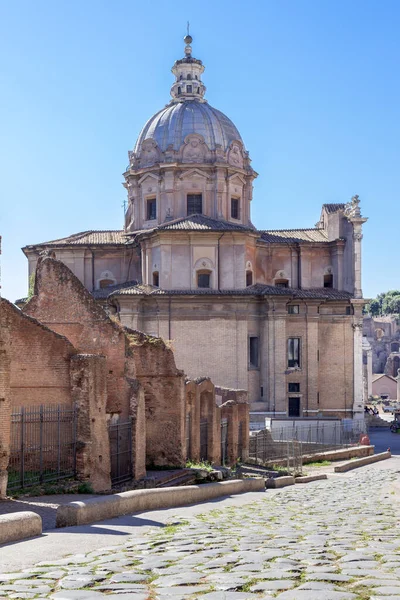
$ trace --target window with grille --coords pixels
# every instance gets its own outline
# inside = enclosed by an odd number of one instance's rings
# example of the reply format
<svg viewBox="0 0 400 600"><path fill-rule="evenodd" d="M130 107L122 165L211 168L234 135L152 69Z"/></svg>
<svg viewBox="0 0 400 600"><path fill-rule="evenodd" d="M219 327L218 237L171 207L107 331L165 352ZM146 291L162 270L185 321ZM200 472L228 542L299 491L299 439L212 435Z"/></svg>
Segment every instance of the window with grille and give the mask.
<svg viewBox="0 0 400 600"><path fill-rule="evenodd" d="M250 338L249 336L249 366L254 368L259 366L259 338L255 336L251 336Z"/></svg>
<svg viewBox="0 0 400 600"><path fill-rule="evenodd" d="M197 214L202 214L202 194L188 194L187 197L187 213L188 215Z"/></svg>
<svg viewBox="0 0 400 600"><path fill-rule="evenodd" d="M231 198L231 218L235 219L239 219L239 199L235 198Z"/></svg>
<svg viewBox="0 0 400 600"><path fill-rule="evenodd" d="M288 392L291 393L296 393L300 392L300 383L291 382L289 383L288 384Z"/></svg>
<svg viewBox="0 0 400 600"><path fill-rule="evenodd" d="M288 368L300 367L300 338L288 338Z"/></svg>
<svg viewBox="0 0 400 600"><path fill-rule="evenodd" d="M147 220L155 220L156 218L156 200L157 199L153 198L147 200Z"/></svg>
<svg viewBox="0 0 400 600"><path fill-rule="evenodd" d="M211 273L208 271L198 271L197 274L197 284L198 288L210 288L211 286Z"/></svg>
<svg viewBox="0 0 400 600"><path fill-rule="evenodd" d="M290 305L286 308L288 308L288 314L299 314L299 305Z"/></svg>

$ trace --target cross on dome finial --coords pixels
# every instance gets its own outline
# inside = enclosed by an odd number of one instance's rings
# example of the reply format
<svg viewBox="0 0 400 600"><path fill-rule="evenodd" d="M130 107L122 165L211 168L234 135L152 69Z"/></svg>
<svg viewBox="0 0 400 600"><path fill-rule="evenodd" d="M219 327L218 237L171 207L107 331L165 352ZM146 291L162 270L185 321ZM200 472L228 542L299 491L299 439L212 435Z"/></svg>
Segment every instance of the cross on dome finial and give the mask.
<svg viewBox="0 0 400 600"><path fill-rule="evenodd" d="M192 50L190 44L192 43L193 39L189 32L190 24L188 20L187 25L187 34L184 38L184 41L186 45L185 48L185 55L189 57L190 55L191 57L191 52Z"/></svg>

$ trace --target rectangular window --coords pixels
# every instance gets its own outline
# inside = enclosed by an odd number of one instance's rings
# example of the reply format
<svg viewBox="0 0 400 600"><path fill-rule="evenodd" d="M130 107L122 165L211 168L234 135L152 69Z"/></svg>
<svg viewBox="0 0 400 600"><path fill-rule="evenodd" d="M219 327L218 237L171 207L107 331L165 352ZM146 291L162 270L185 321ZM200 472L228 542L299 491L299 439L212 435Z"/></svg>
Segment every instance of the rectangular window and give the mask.
<svg viewBox="0 0 400 600"><path fill-rule="evenodd" d="M187 85L186 89L187 93L192 93L192 85Z"/></svg>
<svg viewBox="0 0 400 600"><path fill-rule="evenodd" d="M147 200L147 220L155 220L156 218L156 200L157 199L153 198Z"/></svg>
<svg viewBox="0 0 400 600"><path fill-rule="evenodd" d="M300 367L300 338L288 338L288 368Z"/></svg>
<svg viewBox="0 0 400 600"><path fill-rule="evenodd" d="M187 215L200 214L202 214L202 194L188 194L187 197Z"/></svg>
<svg viewBox="0 0 400 600"><path fill-rule="evenodd" d="M291 417L300 417L300 398L289 398L288 401L288 416Z"/></svg>
<svg viewBox="0 0 400 600"><path fill-rule="evenodd" d="M333 275L331 274L326 274L328 275L324 275L324 288L333 288Z"/></svg>
<svg viewBox="0 0 400 600"><path fill-rule="evenodd" d="M259 338L254 336L250 336L252 337L249 337L249 366L255 368L259 367Z"/></svg>
<svg viewBox="0 0 400 600"><path fill-rule="evenodd" d="M351 308L352 307L348 306L346 308L346 315L351 315Z"/></svg>
<svg viewBox="0 0 400 600"><path fill-rule="evenodd" d="M300 383L297 383L292 382L288 383L288 392L291 393L299 393L300 391Z"/></svg>
<svg viewBox="0 0 400 600"><path fill-rule="evenodd" d="M197 278L198 288L210 288L210 273L198 273Z"/></svg>
<svg viewBox="0 0 400 600"><path fill-rule="evenodd" d="M239 219L239 199L233 198L231 198L231 218L235 219Z"/></svg>
<svg viewBox="0 0 400 600"><path fill-rule="evenodd" d="M299 305L290 305L286 308L288 308L288 314L299 314Z"/></svg>

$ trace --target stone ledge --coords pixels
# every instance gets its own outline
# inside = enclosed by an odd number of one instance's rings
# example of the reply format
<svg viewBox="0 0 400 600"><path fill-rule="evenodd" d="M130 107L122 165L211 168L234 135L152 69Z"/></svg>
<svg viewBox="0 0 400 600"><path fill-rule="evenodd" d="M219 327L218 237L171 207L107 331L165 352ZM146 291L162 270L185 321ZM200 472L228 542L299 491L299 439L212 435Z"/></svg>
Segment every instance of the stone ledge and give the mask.
<svg viewBox="0 0 400 600"><path fill-rule="evenodd" d="M350 461L341 465L335 467L334 470L337 473L342 473L366 465L391 458L391 452L387 451L382 453Z"/></svg>
<svg viewBox="0 0 400 600"><path fill-rule="evenodd" d="M42 518L37 514L30 511L22 511L0 516L0 544L4 544L25 539L32 537L42 535Z"/></svg>
<svg viewBox="0 0 400 600"><path fill-rule="evenodd" d="M325 480L328 478L326 474L318 474L314 475L297 477L295 479L295 483L298 484L303 484L315 481L321 480Z"/></svg>
<svg viewBox="0 0 400 600"><path fill-rule="evenodd" d="M273 478L269 478L265 480L265 486L267 489L271 489L282 488L290 485L294 485L295 483L295 478L292 476L283 476L281 477Z"/></svg>
<svg viewBox="0 0 400 600"><path fill-rule="evenodd" d="M264 491L264 478L250 478L242 480L235 480L199 485L153 489L135 490L108 496L97 497L83 501L77 501L58 507L56 517L56 527L67 527L92 523L110 519L132 513L151 510L164 509L190 504L200 503L219 497L255 491Z"/></svg>

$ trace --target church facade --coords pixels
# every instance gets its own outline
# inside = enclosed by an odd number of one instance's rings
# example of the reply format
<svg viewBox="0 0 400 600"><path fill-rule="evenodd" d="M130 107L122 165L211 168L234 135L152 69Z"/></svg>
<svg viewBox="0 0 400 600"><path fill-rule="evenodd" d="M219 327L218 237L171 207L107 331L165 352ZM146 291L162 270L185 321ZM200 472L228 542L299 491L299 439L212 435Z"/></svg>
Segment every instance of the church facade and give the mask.
<svg viewBox="0 0 400 600"><path fill-rule="evenodd" d="M229 118L208 104L202 79L204 64L192 56L191 37L185 36L185 57L176 61L172 69L175 79L171 89L171 101L145 124L132 151L124 176L128 199L124 229L116 231L85 231L65 238L28 246L23 249L29 261L30 274L34 272L39 253L49 249L77 275L89 291L125 325L172 341L177 365L192 378L207 375L219 386L248 390L253 409L276 415L296 417L335 416L352 418L363 415L361 250L363 219L357 195L349 203L323 204L318 224L314 228L293 230L258 230L251 221L252 182L257 176L238 130Z"/></svg>

